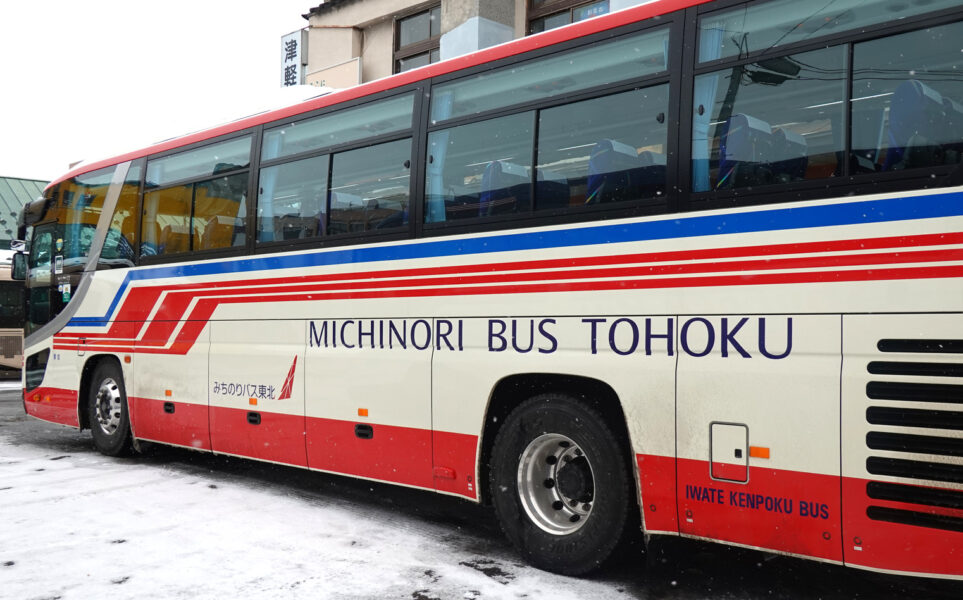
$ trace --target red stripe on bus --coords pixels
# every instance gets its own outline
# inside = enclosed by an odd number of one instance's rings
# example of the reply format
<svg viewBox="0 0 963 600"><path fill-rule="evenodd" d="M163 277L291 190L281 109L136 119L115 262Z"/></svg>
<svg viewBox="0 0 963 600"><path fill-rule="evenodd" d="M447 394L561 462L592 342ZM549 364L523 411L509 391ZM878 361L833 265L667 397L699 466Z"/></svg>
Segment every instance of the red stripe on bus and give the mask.
<svg viewBox="0 0 963 600"><path fill-rule="evenodd" d="M845 511L843 519L844 547L847 564L901 572L963 576L963 532L894 523L870 519L866 509L871 506L896 507L896 504L870 499L867 495L867 479L847 478L842 481ZM931 508L919 505L905 505L901 508L923 513L933 512Z"/></svg>
<svg viewBox="0 0 963 600"><path fill-rule="evenodd" d="M24 404L27 414L36 418L46 421L79 428L77 397L78 391L59 388L47 387L39 387L24 394Z"/></svg>
<svg viewBox="0 0 963 600"><path fill-rule="evenodd" d="M495 285L479 287L450 287L330 292L313 291L309 293L264 295L249 297L210 298L198 300L170 348L160 347L159 342L143 343L131 340L126 343L107 341L100 345L93 341L88 342L88 349L106 352L134 352L146 354L184 354L189 350L215 309L221 305L279 302L390 298L446 297L455 296L566 292L593 292L598 291L758 285L776 285L810 283L834 283L963 277L963 265L887 268L786 273L767 273L629 280L575 281L533 284ZM56 336L54 349L74 349L75 345ZM165 322L171 331L179 322Z"/></svg>
<svg viewBox="0 0 963 600"><path fill-rule="evenodd" d="M211 450L209 430L209 410L207 404L175 402L132 396L128 396L128 403L131 425L135 438L176 445L201 450ZM169 404L174 409L173 413L165 411L165 404Z"/></svg>
<svg viewBox="0 0 963 600"><path fill-rule="evenodd" d="M308 466L314 469L431 489L434 484L431 450L432 435L430 430L371 423L366 423L309 417L306 421L306 431ZM373 429L370 439L364 439L358 436L355 429L357 425L368 425Z"/></svg>
<svg viewBox="0 0 963 600"><path fill-rule="evenodd" d="M478 444L478 436L442 431L432 431L433 451L433 465L439 467L450 470L452 478L434 477L434 488L439 491L463 496L472 499L478 499L478 483L475 479L476 471ZM481 484L486 486L488 481Z"/></svg>
<svg viewBox="0 0 963 600"><path fill-rule="evenodd" d="M906 236L714 249L598 256L592 257L497 263L317 275L304 277L287 277L263 279L253 285L246 281L222 281L134 288L129 294L106 333L63 333L64 338L124 338L148 316L160 295L193 290L214 293L218 290L233 289L241 293L254 293L263 289L272 290L282 284L390 280L378 283L385 286L398 285L411 278L456 275L463 278L473 274L530 270L544 272L553 269L565 269L559 273L572 274L576 277L597 275L579 275L571 269L643 263L662 263L682 261L715 261L722 259L757 257L755 262L731 262L724 265L736 265L740 268L799 268L806 264L783 262L781 267L771 266L775 260L787 261L792 259L771 259L767 256L896 248L896 253L864 254L837 257L841 262L831 262L831 257L810 257L811 265L826 266L840 266L846 264L871 264L873 260L864 257L890 257L889 262L909 262L926 260L926 255L905 252L905 248L963 243L963 232ZM182 312L163 307L153 320L177 320ZM934 255L933 260L952 260L954 250L947 250L952 254ZM674 265L665 269L688 267L696 270L699 265ZM711 262L702 269L720 268L715 262ZM658 269L652 266L639 269ZM493 277L510 277L505 274ZM423 284L436 283L437 279Z"/></svg>
<svg viewBox="0 0 963 600"><path fill-rule="evenodd" d="M479 285L513 283L530 283L548 280L623 279L646 277L660 277L687 274L701 274L813 268L837 268L855 266L963 261L963 249L904 251L881 254L856 254L819 257L762 259L747 261L692 263L627 267L611 267L606 269L522 272L411 279L394 278L374 281L327 283L305 283L303 278L291 277L268 285L256 284L233 289L237 295L261 294L269 292L291 294L303 292L318 293L347 290ZM148 335L158 336L158 330L172 331L194 299L223 295L229 292L219 288L185 291L172 291L166 295L148 330ZM93 336L86 343L97 344L97 338Z"/></svg>
<svg viewBox="0 0 963 600"><path fill-rule="evenodd" d="M305 416L262 411L256 411L213 406L210 410L210 430L211 441L214 452L257 458L263 460L304 467L308 466L305 445Z"/></svg>

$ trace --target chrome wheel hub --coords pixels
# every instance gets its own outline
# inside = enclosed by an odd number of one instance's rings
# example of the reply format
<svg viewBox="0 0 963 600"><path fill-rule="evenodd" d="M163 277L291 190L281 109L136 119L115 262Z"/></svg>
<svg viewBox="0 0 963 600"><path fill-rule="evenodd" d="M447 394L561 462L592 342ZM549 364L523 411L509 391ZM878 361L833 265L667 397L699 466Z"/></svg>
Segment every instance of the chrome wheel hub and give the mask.
<svg viewBox="0 0 963 600"><path fill-rule="evenodd" d="M95 400L95 416L100 428L106 435L113 435L121 424L122 402L119 386L112 378L107 378L102 381L97 393Z"/></svg>
<svg viewBox="0 0 963 600"><path fill-rule="evenodd" d="M578 445L568 437L560 434L543 434L531 442L522 453L519 463L517 478L519 497L526 513L537 526L550 534L559 535L571 534L581 528L590 515L594 504L595 485L593 472L589 459Z"/></svg>

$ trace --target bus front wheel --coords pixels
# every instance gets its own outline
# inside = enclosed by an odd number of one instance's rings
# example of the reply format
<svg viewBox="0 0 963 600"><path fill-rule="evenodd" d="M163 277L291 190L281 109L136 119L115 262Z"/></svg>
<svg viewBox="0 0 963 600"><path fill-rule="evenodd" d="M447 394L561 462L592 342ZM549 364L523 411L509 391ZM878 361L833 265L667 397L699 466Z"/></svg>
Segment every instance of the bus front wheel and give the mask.
<svg viewBox="0 0 963 600"><path fill-rule="evenodd" d="M539 568L565 575L584 575L599 568L638 532L631 532L632 511L637 509L630 490L632 481L619 439L596 410L566 395L550 393L534 397L514 409L495 438L492 454L490 482L494 507L504 533L527 560Z"/></svg>
<svg viewBox="0 0 963 600"><path fill-rule="evenodd" d="M94 371L89 390L88 403L89 422L95 447L101 453L111 456L121 456L129 454L132 444L127 402L122 373L116 364L106 361L98 364Z"/></svg>

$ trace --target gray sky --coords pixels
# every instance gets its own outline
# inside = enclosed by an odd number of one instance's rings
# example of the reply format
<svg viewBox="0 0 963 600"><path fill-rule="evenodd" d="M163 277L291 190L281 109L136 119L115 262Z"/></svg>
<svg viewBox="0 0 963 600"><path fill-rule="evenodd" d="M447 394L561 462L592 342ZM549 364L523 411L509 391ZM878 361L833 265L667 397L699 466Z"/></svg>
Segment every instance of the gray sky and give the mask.
<svg viewBox="0 0 963 600"><path fill-rule="evenodd" d="M280 36L308 25L302 17L319 0L167 0L158 3L135 0L21 0L4 3L0 19L0 176L51 180L66 172L70 163L109 157L158 141L245 116L280 102Z"/></svg>

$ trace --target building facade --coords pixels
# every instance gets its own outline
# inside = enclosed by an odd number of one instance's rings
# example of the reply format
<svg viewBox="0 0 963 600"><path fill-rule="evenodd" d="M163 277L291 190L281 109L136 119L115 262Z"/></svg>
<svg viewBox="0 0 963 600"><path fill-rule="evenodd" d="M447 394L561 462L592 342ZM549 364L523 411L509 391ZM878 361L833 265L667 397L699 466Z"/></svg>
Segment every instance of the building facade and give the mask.
<svg viewBox="0 0 963 600"><path fill-rule="evenodd" d="M642 3L647 0L430 0L326 0L304 15L309 24L306 30L307 48L303 84L343 88L374 80L417 67L458 56L518 38Z"/></svg>

